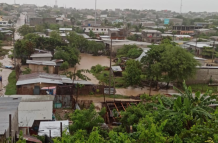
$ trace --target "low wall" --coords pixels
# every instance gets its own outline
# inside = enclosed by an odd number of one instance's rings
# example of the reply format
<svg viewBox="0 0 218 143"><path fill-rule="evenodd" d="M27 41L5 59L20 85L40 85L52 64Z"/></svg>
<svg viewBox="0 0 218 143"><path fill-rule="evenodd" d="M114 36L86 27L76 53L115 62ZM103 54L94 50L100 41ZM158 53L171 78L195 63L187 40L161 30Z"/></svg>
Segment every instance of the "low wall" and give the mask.
<svg viewBox="0 0 218 143"><path fill-rule="evenodd" d="M200 68L198 69L195 77L186 81L187 84L200 84L204 83L208 84L210 81L211 78L213 83L218 83L218 68L210 67L207 68Z"/></svg>

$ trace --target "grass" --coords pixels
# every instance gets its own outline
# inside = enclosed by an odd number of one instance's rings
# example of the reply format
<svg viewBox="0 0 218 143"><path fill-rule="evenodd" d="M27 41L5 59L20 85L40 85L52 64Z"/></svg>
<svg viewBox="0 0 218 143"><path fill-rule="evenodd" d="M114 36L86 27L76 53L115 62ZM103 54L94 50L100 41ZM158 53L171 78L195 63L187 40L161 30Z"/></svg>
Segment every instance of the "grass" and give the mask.
<svg viewBox="0 0 218 143"><path fill-rule="evenodd" d="M215 93L218 93L217 88L217 86L208 86L208 84L194 84L190 85L187 85L191 87L193 92L198 92L196 91L205 92L208 90L212 90L214 94Z"/></svg>
<svg viewBox="0 0 218 143"><path fill-rule="evenodd" d="M9 82L7 86L6 85L6 90L5 95L15 95L16 93L16 72L14 71L12 71L8 78L8 82Z"/></svg>

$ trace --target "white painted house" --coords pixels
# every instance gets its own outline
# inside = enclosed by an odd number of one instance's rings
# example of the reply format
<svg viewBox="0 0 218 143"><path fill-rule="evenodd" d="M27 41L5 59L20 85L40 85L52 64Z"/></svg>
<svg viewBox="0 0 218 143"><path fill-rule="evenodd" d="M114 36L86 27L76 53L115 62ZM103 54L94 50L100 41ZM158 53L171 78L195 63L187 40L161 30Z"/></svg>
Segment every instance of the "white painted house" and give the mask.
<svg viewBox="0 0 218 143"><path fill-rule="evenodd" d="M92 31L96 34L105 33L103 34L108 34L109 29L113 28L112 27L108 27L98 26L83 26L83 29L85 33L90 33L88 32Z"/></svg>

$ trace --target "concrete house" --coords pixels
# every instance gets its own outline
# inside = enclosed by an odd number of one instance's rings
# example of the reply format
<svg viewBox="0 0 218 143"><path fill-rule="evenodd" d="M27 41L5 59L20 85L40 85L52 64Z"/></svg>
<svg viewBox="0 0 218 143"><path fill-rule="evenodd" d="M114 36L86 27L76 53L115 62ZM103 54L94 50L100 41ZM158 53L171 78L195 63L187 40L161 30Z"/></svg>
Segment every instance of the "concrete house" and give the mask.
<svg viewBox="0 0 218 143"><path fill-rule="evenodd" d="M92 31L96 34L105 33L103 34L107 35L109 30L110 29L113 27L105 26L84 26L82 27L85 33L90 33L88 32Z"/></svg>
<svg viewBox="0 0 218 143"><path fill-rule="evenodd" d="M110 29L108 30L108 34L112 39L123 40L126 38L127 34L126 35L126 30L124 29L118 28L120 29L117 28L113 28L115 29Z"/></svg>
<svg viewBox="0 0 218 143"><path fill-rule="evenodd" d="M160 42L162 39L161 33L162 34L160 31L156 30L143 30L142 33L142 39L147 42L154 43Z"/></svg>

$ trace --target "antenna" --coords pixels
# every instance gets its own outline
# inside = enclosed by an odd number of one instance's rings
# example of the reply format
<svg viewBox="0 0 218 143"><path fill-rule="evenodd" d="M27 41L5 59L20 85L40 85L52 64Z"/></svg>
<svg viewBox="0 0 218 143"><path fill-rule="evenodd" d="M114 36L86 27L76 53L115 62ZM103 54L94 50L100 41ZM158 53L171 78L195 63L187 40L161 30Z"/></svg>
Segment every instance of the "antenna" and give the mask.
<svg viewBox="0 0 218 143"><path fill-rule="evenodd" d="M57 0L55 0L55 6L57 6Z"/></svg>
<svg viewBox="0 0 218 143"><path fill-rule="evenodd" d="M183 1L184 0L181 0L180 13L181 15L182 13Z"/></svg>
<svg viewBox="0 0 218 143"><path fill-rule="evenodd" d="M96 6L97 0L95 0L95 27L96 25Z"/></svg>
<svg viewBox="0 0 218 143"><path fill-rule="evenodd" d="M16 4L16 0L14 0L14 4Z"/></svg>

